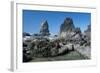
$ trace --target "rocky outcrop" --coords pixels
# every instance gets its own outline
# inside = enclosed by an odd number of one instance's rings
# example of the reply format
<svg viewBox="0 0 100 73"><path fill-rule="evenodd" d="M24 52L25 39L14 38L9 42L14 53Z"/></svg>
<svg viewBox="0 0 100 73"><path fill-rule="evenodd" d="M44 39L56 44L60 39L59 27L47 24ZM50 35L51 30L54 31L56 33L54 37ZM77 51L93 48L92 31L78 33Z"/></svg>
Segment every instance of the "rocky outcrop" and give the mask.
<svg viewBox="0 0 100 73"><path fill-rule="evenodd" d="M50 35L49 30L49 26L47 21L44 21L41 25L40 32L41 36L49 36Z"/></svg>
<svg viewBox="0 0 100 73"><path fill-rule="evenodd" d="M90 41L91 37L91 25L88 25L88 27L84 32L84 33L86 36L86 38L87 36Z"/></svg>
<svg viewBox="0 0 100 73"><path fill-rule="evenodd" d="M71 18L66 18L63 23L62 25L61 23L60 32L60 38L62 38L66 41L68 42L66 43L71 43L75 44L86 45L90 46L91 32L91 26L89 25L87 29L87 30L84 31L84 33L82 33L80 28L78 27L75 28L73 21Z"/></svg>
<svg viewBox="0 0 100 73"><path fill-rule="evenodd" d="M85 32L91 32L91 25L88 25L87 31L86 29Z"/></svg>
<svg viewBox="0 0 100 73"><path fill-rule="evenodd" d="M75 27L74 33L71 37L72 40L74 40L74 43L78 42L78 44L80 40L81 42L82 38L82 33L79 27L77 27L76 29Z"/></svg>
<svg viewBox="0 0 100 73"><path fill-rule="evenodd" d="M63 32L70 31L70 32L74 30L75 28L74 23L73 25L73 20L70 18L66 18L63 23L62 25L61 23L60 32Z"/></svg>
<svg viewBox="0 0 100 73"><path fill-rule="evenodd" d="M68 18L70 17L66 18L62 24L61 23L60 30L60 37L66 38L64 37L70 37L70 35L73 35L73 31L75 30L75 26L74 26L72 18Z"/></svg>
<svg viewBox="0 0 100 73"><path fill-rule="evenodd" d="M23 32L23 37L27 36L31 36L29 33L25 32Z"/></svg>
<svg viewBox="0 0 100 73"><path fill-rule="evenodd" d="M30 59L34 59L38 57L40 58L41 57L52 57L57 56L68 53L73 51L77 51L83 55L89 58L91 57L91 44L90 46L91 42L91 25L89 25L87 29L83 32L85 33L81 32L81 29L79 27L75 28L72 18L68 18L70 17L66 18L62 24L61 23L60 30L60 37L57 36L59 35L54 35L53 40L52 37L48 36L50 35L48 23L49 22L45 21L41 24L40 33L37 33L30 36L32 37L23 37L27 39L23 39L23 62L26 62L30 60ZM23 33L23 36L29 36L31 35L27 33Z"/></svg>
<svg viewBox="0 0 100 73"><path fill-rule="evenodd" d="M84 37L85 35L84 39L88 42L87 43L86 45L90 46L91 44L91 25L88 25L88 27L84 32Z"/></svg>

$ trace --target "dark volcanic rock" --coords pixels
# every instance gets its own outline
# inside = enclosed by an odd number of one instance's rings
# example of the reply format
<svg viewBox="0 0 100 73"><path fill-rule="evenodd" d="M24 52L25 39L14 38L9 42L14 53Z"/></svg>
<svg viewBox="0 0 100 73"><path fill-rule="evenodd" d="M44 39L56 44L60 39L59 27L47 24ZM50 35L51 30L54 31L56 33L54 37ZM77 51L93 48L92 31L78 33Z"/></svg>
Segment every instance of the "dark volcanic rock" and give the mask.
<svg viewBox="0 0 100 73"><path fill-rule="evenodd" d="M49 36L50 35L49 30L48 22L46 21L44 21L41 25L40 34L43 36Z"/></svg>

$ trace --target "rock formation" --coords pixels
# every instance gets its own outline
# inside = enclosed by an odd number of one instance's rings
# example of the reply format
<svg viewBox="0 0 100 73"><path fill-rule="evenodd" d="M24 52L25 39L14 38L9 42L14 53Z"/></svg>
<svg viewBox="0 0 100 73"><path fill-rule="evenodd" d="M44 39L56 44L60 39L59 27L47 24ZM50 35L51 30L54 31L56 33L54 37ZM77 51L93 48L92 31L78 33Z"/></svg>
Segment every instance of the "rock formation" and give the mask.
<svg viewBox="0 0 100 73"><path fill-rule="evenodd" d="M31 36L29 33L23 32L23 37L27 36Z"/></svg>
<svg viewBox="0 0 100 73"><path fill-rule="evenodd" d="M89 38L90 41L91 37L91 25L88 25L88 28L84 31L85 35Z"/></svg>
<svg viewBox="0 0 100 73"><path fill-rule="evenodd" d="M70 17L66 18L62 24L61 23L60 30L60 37L57 36L59 35L54 35L53 39L48 35L50 35L49 30L48 22L46 21L45 21L41 24L40 33L38 33L31 35L29 33L25 33L25 31L23 34L24 38L27 38L24 36L33 36L28 39L24 39L23 40L23 62L26 62L32 60L30 59L35 59L36 57L40 58L41 56L41 58L46 57L52 57L62 55L76 50L77 51L81 53L83 55L89 58L90 58L91 54L91 25L89 25L87 29L83 32L85 33L81 32L81 31L80 27L77 27L75 28L72 18L68 18ZM33 39L30 39L31 38Z"/></svg>
<svg viewBox="0 0 100 73"><path fill-rule="evenodd" d="M91 25L88 25L88 27L84 32L85 38L84 38L87 42L89 46L91 43Z"/></svg>
<svg viewBox="0 0 100 73"><path fill-rule="evenodd" d="M74 30L75 30L75 26L74 26L72 18L68 18L70 17L66 18L62 24L61 23L60 30L60 37L64 37L62 38L68 37L72 37L69 35L72 35Z"/></svg>
<svg viewBox="0 0 100 73"><path fill-rule="evenodd" d="M62 25L61 23L60 32L73 31L75 27L73 23L73 20L70 18L66 18L63 23Z"/></svg>
<svg viewBox="0 0 100 73"><path fill-rule="evenodd" d="M73 34L71 38L74 40L80 41L82 39L82 35L81 31L79 27L75 28L74 32L74 36Z"/></svg>
<svg viewBox="0 0 100 73"><path fill-rule="evenodd" d="M88 25L87 31L86 29L85 32L91 32L91 25Z"/></svg>
<svg viewBox="0 0 100 73"><path fill-rule="evenodd" d="M46 21L44 21L41 25L40 32L41 36L49 36L50 35L49 30L48 22Z"/></svg>
<svg viewBox="0 0 100 73"><path fill-rule="evenodd" d="M89 41L91 38L91 25L88 25L88 27L84 32L85 36L88 37Z"/></svg>

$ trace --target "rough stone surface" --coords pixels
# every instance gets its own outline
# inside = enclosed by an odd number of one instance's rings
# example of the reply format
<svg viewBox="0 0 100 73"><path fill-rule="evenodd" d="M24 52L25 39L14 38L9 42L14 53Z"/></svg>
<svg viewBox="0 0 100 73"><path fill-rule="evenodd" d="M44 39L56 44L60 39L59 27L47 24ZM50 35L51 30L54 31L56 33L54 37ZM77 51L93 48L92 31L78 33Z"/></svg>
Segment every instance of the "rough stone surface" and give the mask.
<svg viewBox="0 0 100 73"><path fill-rule="evenodd" d="M79 27L75 28L72 18L68 18L70 17L66 18L62 24L61 23L60 30L60 36L59 38L56 34L55 36L56 38L55 40L54 36L52 40L49 35L50 35L49 30L48 22L46 21L45 21L41 24L40 33L33 34L34 38L31 39L31 36L30 38L28 37L23 37L26 39L23 39L23 57L25 61L27 61L34 58L52 57L58 56L61 55L68 54L74 51L78 52L84 56L82 57L91 58L91 25L89 25L87 29L83 32L85 33L81 32L81 29ZM29 34L25 33L24 32L25 36L29 36Z"/></svg>
<svg viewBox="0 0 100 73"><path fill-rule="evenodd" d="M49 26L47 21L45 21L41 24L40 33L42 36L49 36L50 35L49 30Z"/></svg>
<svg viewBox="0 0 100 73"><path fill-rule="evenodd" d="M67 33L68 33L68 36L70 32L73 32L75 30L75 27L73 23L73 21L72 18L69 18L69 17L64 20L64 22L61 24L61 26L60 26L60 37L66 37L67 36ZM69 33L68 32L69 32ZM71 34L72 34L72 33Z"/></svg>
<svg viewBox="0 0 100 73"><path fill-rule="evenodd" d="M86 29L85 32L84 32L86 36L88 39L89 41L91 38L91 25L88 25L87 31Z"/></svg>
<svg viewBox="0 0 100 73"><path fill-rule="evenodd" d="M31 36L29 33L23 32L23 37L27 36Z"/></svg>

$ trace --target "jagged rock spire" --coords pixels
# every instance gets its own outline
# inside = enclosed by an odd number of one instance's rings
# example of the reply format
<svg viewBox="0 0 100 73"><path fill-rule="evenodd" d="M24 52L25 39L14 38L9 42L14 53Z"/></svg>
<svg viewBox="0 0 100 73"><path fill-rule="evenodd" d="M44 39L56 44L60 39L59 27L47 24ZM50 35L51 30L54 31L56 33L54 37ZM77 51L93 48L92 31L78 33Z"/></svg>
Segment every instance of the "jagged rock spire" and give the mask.
<svg viewBox="0 0 100 73"><path fill-rule="evenodd" d="M60 29L60 37L66 37L68 35L70 34L68 33L72 34L74 34L70 32L74 32L75 28L75 26L74 26L72 18L68 17L66 18L65 18L64 22L61 24Z"/></svg>
<svg viewBox="0 0 100 73"><path fill-rule="evenodd" d="M40 34L43 36L49 36L50 35L49 30L49 26L47 20L45 20L45 21L41 23Z"/></svg>
<svg viewBox="0 0 100 73"><path fill-rule="evenodd" d="M89 25L88 26L87 30L84 31L86 32L90 32L91 30L91 24Z"/></svg>
<svg viewBox="0 0 100 73"><path fill-rule="evenodd" d="M60 34L62 32L73 31L75 28L75 26L74 26L72 18L68 17L67 17L61 25L60 30Z"/></svg>

